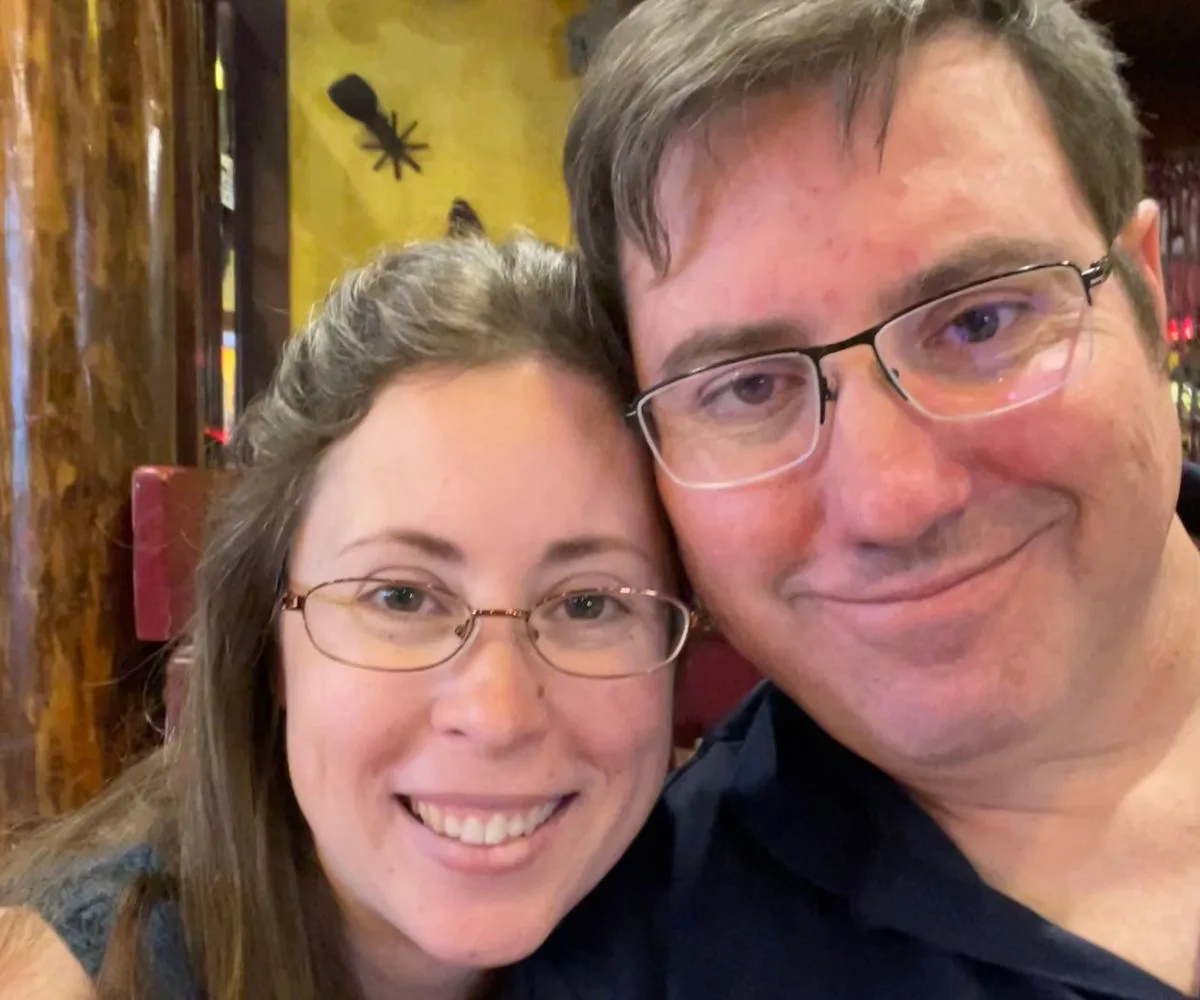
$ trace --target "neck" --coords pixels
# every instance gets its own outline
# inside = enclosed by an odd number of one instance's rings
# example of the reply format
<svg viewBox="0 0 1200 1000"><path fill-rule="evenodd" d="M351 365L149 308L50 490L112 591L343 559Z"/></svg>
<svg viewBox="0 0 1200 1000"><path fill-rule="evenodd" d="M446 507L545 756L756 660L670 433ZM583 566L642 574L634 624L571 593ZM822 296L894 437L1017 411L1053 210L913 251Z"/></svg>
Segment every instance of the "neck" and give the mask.
<svg viewBox="0 0 1200 1000"><path fill-rule="evenodd" d="M1064 864L1073 864L1093 846L1106 857L1115 852L1145 850L1165 835L1177 838L1181 831L1200 831L1200 788L1193 779L1200 756L1200 623L1195 610L1200 604L1200 555L1176 519L1167 544L1162 569L1142 616L1115 654L1119 662L1087 664L1112 680L1084 706L1072 705L1070 718L1038 735L1037 742L1003 751L987 759L920 774L908 783L915 796L993 884L1006 889L1010 882L1043 877L1052 881Z"/></svg>

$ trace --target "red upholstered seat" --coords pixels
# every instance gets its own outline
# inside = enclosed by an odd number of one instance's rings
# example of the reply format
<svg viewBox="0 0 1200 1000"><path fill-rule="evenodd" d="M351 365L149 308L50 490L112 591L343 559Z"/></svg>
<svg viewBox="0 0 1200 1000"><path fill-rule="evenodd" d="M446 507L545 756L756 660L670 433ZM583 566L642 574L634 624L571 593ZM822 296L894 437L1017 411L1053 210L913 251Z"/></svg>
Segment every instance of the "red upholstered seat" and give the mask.
<svg viewBox="0 0 1200 1000"><path fill-rule="evenodd" d="M158 466L147 466L135 470L132 481L132 499L135 624L138 637L145 641L169 641L177 638L186 628L192 612L194 571L200 554L206 508L209 496L219 474L209 470Z"/></svg>
<svg viewBox="0 0 1200 1000"><path fill-rule="evenodd" d="M133 559L135 626L138 637L147 642L170 642L180 639L186 631L193 611L195 569L202 550L203 529L208 501L220 474L206 469L152 466L136 469L132 478ZM184 696L190 653L185 641L168 661L163 693L168 734L175 729Z"/></svg>
<svg viewBox="0 0 1200 1000"><path fill-rule="evenodd" d="M736 705L761 679L756 669L721 638L707 635L694 640L686 654L683 677L676 710L676 746L689 747Z"/></svg>

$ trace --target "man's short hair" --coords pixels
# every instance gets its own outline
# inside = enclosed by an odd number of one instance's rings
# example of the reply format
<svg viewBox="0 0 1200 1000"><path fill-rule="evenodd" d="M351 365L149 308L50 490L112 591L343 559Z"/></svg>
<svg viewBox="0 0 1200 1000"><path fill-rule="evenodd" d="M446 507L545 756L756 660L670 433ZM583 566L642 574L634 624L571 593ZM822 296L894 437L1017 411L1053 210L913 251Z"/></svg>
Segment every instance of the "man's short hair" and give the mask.
<svg viewBox="0 0 1200 1000"><path fill-rule="evenodd" d="M839 124L847 138L865 103L877 98L882 110L881 146L895 98L900 63L905 53L951 25L964 25L1005 44L1023 66L1043 100L1074 177L1107 243L1112 242L1132 215L1145 189L1138 116L1120 74L1122 59L1102 29L1065 0L646 0L615 28L590 69L566 140L564 167L576 237L602 285L613 295L620 295L620 247L624 240L646 254L661 274L669 267L671 249L658 212L656 192L664 159L675 140L704 127L718 114L762 96L829 88L835 96ZM1150 289L1129 256L1117 250L1113 259L1146 335L1158 354L1163 340Z"/></svg>

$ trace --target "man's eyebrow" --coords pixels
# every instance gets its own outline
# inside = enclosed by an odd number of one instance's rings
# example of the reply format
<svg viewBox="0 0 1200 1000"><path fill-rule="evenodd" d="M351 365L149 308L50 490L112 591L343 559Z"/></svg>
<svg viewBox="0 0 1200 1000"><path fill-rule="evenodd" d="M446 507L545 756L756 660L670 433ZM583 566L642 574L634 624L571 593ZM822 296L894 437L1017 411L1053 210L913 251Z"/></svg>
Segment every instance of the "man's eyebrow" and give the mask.
<svg viewBox="0 0 1200 1000"><path fill-rule="evenodd" d="M1035 239L990 237L974 241L953 251L938 261L884 289L877 298L877 311L880 321L922 302L949 293L978 281L1031 265L1057 263L1069 260L1070 256L1061 245ZM720 360L758 352L816 343L816 331L799 319L773 318L741 324L718 324L699 328L671 349L659 367L656 382L671 379Z"/></svg>
<svg viewBox="0 0 1200 1000"><path fill-rule="evenodd" d="M805 342L810 332L801 324L781 318L743 324L718 324L699 328L669 351L659 368L658 380L662 381L686 374L708 364L727 358L796 346Z"/></svg>
<svg viewBox="0 0 1200 1000"><path fill-rule="evenodd" d="M1055 264L1070 260L1070 254L1060 245L1036 239L987 237L973 241L953 251L934 263L884 289L878 297L877 303L881 320L928 300L950 293L969 285L1032 265Z"/></svg>

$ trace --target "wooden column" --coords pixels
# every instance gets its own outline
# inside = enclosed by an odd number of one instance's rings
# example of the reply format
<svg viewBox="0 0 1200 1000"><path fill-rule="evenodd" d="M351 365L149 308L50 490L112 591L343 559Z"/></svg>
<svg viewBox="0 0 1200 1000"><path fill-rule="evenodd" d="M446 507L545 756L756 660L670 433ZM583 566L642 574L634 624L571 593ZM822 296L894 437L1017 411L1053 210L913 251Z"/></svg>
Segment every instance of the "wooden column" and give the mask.
<svg viewBox="0 0 1200 1000"><path fill-rule="evenodd" d="M145 680L132 626L128 512L131 471L140 464L172 462L176 443L174 132L170 47L172 0L0 0L0 204L3 215L3 250L0 254L0 826L70 808L95 792L113 773L134 737Z"/></svg>

